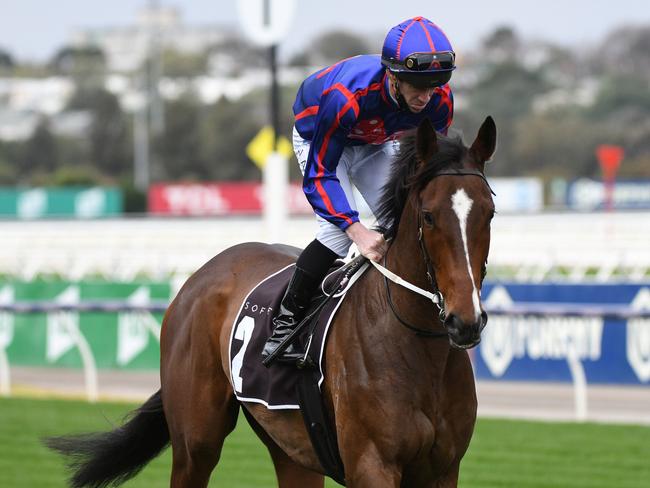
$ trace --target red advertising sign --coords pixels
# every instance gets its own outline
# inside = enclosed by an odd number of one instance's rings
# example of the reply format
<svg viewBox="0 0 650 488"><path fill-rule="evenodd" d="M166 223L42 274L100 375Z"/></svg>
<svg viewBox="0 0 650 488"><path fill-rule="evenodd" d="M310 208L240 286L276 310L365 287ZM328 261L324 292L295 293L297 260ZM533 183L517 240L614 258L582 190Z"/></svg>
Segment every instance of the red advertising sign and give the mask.
<svg viewBox="0 0 650 488"><path fill-rule="evenodd" d="M263 207L263 188L261 184L256 182L235 182L231 183L161 183L151 185L148 195L148 209L150 213L161 215L186 215L190 216L213 215L256 215L261 214ZM289 212L296 214L310 214L312 210L305 197L300 185L292 184L289 188Z"/></svg>
<svg viewBox="0 0 650 488"><path fill-rule="evenodd" d="M624 151L622 147L613 145L601 145L597 147L596 152L605 180L613 180L619 167L624 155Z"/></svg>
<svg viewBox="0 0 650 488"><path fill-rule="evenodd" d="M622 147L613 145L601 145L597 147L596 152L603 174L603 178L605 187L605 206L607 210L611 210L613 207L614 191L614 186L617 172L624 155L624 151Z"/></svg>

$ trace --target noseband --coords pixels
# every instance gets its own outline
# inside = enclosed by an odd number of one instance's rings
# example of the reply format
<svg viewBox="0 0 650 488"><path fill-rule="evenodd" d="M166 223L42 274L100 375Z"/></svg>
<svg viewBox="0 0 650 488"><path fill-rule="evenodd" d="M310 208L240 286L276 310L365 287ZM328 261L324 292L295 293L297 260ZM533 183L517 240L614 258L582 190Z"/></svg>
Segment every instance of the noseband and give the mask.
<svg viewBox="0 0 650 488"><path fill-rule="evenodd" d="M424 239L422 216L422 212L418 208L418 241L427 272L427 276L433 296L432 301L437 308L440 321L444 323L446 315L444 298L437 284L435 269L425 244ZM447 337L447 332L439 332L421 328L410 324L401 317L395 308L390 291L388 277L384 274L384 278L387 294L388 302L393 313L401 324L418 335L433 338L440 338ZM458 169L454 170L442 170L434 174L431 178L431 180L440 176L477 176L481 178L487 186L491 193L496 196L484 174L477 170L471 170ZM481 285L485 277L487 262L483 264L481 272ZM384 256L384 268L386 264L386 253Z"/></svg>

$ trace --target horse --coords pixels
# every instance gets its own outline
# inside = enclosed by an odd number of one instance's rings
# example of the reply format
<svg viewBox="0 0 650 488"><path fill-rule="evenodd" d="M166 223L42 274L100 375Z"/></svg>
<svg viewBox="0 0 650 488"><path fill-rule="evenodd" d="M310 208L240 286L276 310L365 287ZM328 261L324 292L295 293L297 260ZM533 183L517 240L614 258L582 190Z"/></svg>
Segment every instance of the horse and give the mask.
<svg viewBox="0 0 650 488"><path fill-rule="evenodd" d="M372 266L349 291L333 320L324 355L326 367L321 396L336 436L347 486L354 488L423 487L456 488L461 461L468 448L476 420L477 399L472 369L467 349L476 345L487 319L479 297L488 254L494 203L483 169L496 147L496 125L488 116L469 148L460 139L437 134L428 120L403 137L382 195L380 216L389 246L382 265L420 289L429 289L444 300L435 301L388 281ZM187 280L165 313L161 334L161 387L121 426L110 432L47 439L48 446L72 458L73 473L71 487L101 486L126 481L171 443L172 459L170 487L206 487L219 459L225 437L234 429L240 409L270 453L280 488L323 488L325 473L314 451L299 410L269 410L260 404L237 401L230 381L229 338L241 302L258 282L296 260L299 249L279 244L246 243L231 247L211 259Z"/></svg>

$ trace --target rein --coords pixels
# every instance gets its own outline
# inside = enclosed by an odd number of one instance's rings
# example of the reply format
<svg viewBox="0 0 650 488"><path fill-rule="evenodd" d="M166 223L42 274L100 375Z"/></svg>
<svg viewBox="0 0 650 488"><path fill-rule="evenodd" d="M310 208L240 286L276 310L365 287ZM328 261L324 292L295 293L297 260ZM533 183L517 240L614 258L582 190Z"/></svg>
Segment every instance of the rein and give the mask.
<svg viewBox="0 0 650 488"><path fill-rule="evenodd" d="M383 260L383 266L371 260L369 260L374 267L384 276L389 306L394 315L403 326L419 335L430 338L443 338L448 336L448 332L433 331L415 326L410 324L401 317L397 311L393 302L388 282L389 280L429 299L438 308L439 318L443 324L446 316L444 298L438 287L435 275L435 270L425 244L424 239L422 220L422 213L418 210L418 241L427 270L427 278L433 291L431 292L422 289L405 280L386 268L386 253ZM485 176L482 172L475 170L459 170L443 170L434 174L431 179L441 176L478 176L484 181L492 194L496 196ZM481 281L484 279L486 266L483 266Z"/></svg>
<svg viewBox="0 0 650 488"><path fill-rule="evenodd" d="M442 294L438 291L434 293L429 292L418 287L405 280L392 272L385 267L371 260L370 261L379 272L383 274L386 287L388 302L391 309L394 315L403 326L421 336L432 338L443 338L448 336L447 332L437 331L433 331L417 327L410 324L401 317L397 311L393 303L388 281L390 280L404 287L429 299L438 307L441 320L444 318L444 304ZM384 265L386 262L386 258L384 255Z"/></svg>

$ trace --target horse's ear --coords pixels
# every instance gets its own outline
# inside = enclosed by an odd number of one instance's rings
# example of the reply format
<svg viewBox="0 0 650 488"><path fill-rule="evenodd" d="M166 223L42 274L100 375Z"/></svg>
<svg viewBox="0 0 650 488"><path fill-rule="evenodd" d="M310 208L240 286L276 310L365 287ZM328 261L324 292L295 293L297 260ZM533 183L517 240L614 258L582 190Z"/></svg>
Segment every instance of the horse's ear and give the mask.
<svg viewBox="0 0 650 488"><path fill-rule="evenodd" d="M416 145L418 160L421 162L429 161L434 154L438 151L437 134L429 118L424 118L417 129L416 138Z"/></svg>
<svg viewBox="0 0 650 488"><path fill-rule="evenodd" d="M482 172L486 161L490 160L495 150L497 134L496 126L491 116L488 116L479 129L478 134L470 149L470 153Z"/></svg>

